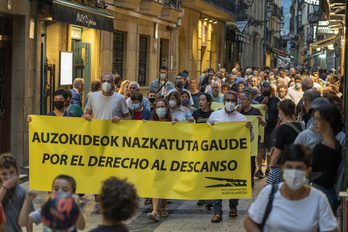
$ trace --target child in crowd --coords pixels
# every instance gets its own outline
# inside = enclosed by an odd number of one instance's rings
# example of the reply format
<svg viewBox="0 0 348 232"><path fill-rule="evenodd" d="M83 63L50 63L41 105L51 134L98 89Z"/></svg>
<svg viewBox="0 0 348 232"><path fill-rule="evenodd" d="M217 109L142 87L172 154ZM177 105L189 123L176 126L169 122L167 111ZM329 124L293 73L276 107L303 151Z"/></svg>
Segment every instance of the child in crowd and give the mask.
<svg viewBox="0 0 348 232"><path fill-rule="evenodd" d="M32 213L29 214L29 206L32 205L33 200L37 197L37 193L34 189L27 192L25 199L19 218L19 225L27 225L30 224L31 226L34 221L37 225L42 222L41 215L41 208ZM52 194L56 194L61 192L65 192L73 195L76 202L79 206L79 199L76 193L76 182L74 178L70 176L66 175L59 175L54 179L52 187ZM76 227L82 231L85 227L85 220L80 210L80 212L76 223ZM49 231L53 231L43 224L43 232Z"/></svg>
<svg viewBox="0 0 348 232"><path fill-rule="evenodd" d="M138 208L138 204L139 198L138 198L136 190L133 185L126 182L126 180L120 180L115 177L111 177L104 181L98 199L103 218L102 219L102 224L89 232L129 232L128 228L121 222L130 218L134 215Z"/></svg>
<svg viewBox="0 0 348 232"><path fill-rule="evenodd" d="M4 213L7 220L4 224L5 230L7 232L18 232L22 231L21 227L18 222L20 212L26 195L26 189L19 185L19 171L16 159L11 153L5 153L0 155L0 180L1 184L0 193L0 201L3 207ZM32 224L23 224L23 226L26 226L27 231L32 231ZM31 212L35 210L32 204L28 204L27 210Z"/></svg>

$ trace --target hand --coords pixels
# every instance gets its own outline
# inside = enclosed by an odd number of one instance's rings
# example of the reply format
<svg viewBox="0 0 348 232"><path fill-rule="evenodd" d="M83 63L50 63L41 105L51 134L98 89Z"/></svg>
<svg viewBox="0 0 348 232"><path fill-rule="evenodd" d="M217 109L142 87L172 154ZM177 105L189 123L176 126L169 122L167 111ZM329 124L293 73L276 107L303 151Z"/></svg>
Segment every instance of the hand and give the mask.
<svg viewBox="0 0 348 232"><path fill-rule="evenodd" d="M35 190L29 190L28 192L27 190L26 196L26 200L31 201L32 202L37 196L37 191Z"/></svg>
<svg viewBox="0 0 348 232"><path fill-rule="evenodd" d="M245 126L246 127L250 129L251 131L253 127L251 122L249 121L248 121Z"/></svg>
<svg viewBox="0 0 348 232"><path fill-rule="evenodd" d="M189 123L190 122L194 122L194 116L193 118L192 116L188 118Z"/></svg>
<svg viewBox="0 0 348 232"><path fill-rule="evenodd" d="M112 123L117 123L120 119L121 121L121 118L117 116L115 116L111 119Z"/></svg>
<svg viewBox="0 0 348 232"><path fill-rule="evenodd" d="M263 110L266 111L268 110L268 106L266 105L264 105Z"/></svg>
<svg viewBox="0 0 348 232"><path fill-rule="evenodd" d="M142 119L142 122L145 123L147 121L144 119Z"/></svg>
<svg viewBox="0 0 348 232"><path fill-rule="evenodd" d="M171 124L172 122L172 125L174 125L179 122L175 119L176 120L172 120Z"/></svg>
<svg viewBox="0 0 348 232"><path fill-rule="evenodd" d="M27 121L29 124L32 120L32 119L28 114Z"/></svg>
<svg viewBox="0 0 348 232"><path fill-rule="evenodd" d="M17 184L17 176L13 176L15 177L12 177L8 179L3 182L3 186L8 189L14 188Z"/></svg>
<svg viewBox="0 0 348 232"><path fill-rule="evenodd" d="M213 127L215 123L214 122L214 121L211 121L210 123Z"/></svg>
<svg viewBox="0 0 348 232"><path fill-rule="evenodd" d="M257 116L258 119L261 124L262 119L263 120L262 116Z"/></svg>
<svg viewBox="0 0 348 232"><path fill-rule="evenodd" d="M91 114L85 114L84 117L87 121L91 121L92 119L90 115Z"/></svg>
<svg viewBox="0 0 348 232"><path fill-rule="evenodd" d="M264 97L263 102L262 100L261 104L267 104L269 100L269 97Z"/></svg>
<svg viewBox="0 0 348 232"><path fill-rule="evenodd" d="M239 104L236 109L237 112L241 112L242 108Z"/></svg>

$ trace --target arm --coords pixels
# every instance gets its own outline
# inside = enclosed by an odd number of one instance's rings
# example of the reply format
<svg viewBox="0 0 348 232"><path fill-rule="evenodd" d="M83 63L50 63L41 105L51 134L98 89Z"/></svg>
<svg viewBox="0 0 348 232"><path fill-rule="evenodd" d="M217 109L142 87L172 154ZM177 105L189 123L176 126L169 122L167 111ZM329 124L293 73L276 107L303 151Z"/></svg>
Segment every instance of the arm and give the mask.
<svg viewBox="0 0 348 232"><path fill-rule="evenodd" d="M38 193L34 190L29 190L31 191L27 191L25 200L22 207L19 217L18 225L23 226L31 225L34 221L29 215L29 210L32 204L32 201L36 198L37 194ZM28 232L28 227L27 230Z"/></svg>
<svg viewBox="0 0 348 232"><path fill-rule="evenodd" d="M257 116L258 119L261 126L266 127L267 125L267 123L265 119L264 120L262 116Z"/></svg>
<svg viewBox="0 0 348 232"><path fill-rule="evenodd" d="M249 214L247 214L244 219L243 223L244 227L247 232L261 232L261 231L256 223L250 218Z"/></svg>
<svg viewBox="0 0 348 232"><path fill-rule="evenodd" d="M79 209L79 214L77 219L76 224L77 229L81 230L85 229L86 223L85 225L85 220L80 208ZM73 197L78 206L80 205L79 198L80 197L76 194L73 194Z"/></svg>
<svg viewBox="0 0 348 232"><path fill-rule="evenodd" d="M279 149L275 147L274 150L271 161L270 165L271 167L274 166L275 166L275 165L279 159L281 154L282 150Z"/></svg>
<svg viewBox="0 0 348 232"><path fill-rule="evenodd" d="M17 183L17 176L13 177L5 181L0 189L0 203L2 202L6 195L8 190L9 190L16 187Z"/></svg>
<svg viewBox="0 0 348 232"><path fill-rule="evenodd" d="M5 232L5 229L4 224L1 224L0 227L0 232Z"/></svg>
<svg viewBox="0 0 348 232"><path fill-rule="evenodd" d="M26 231L28 232L32 232L33 231L33 227L31 223L30 225L26 225Z"/></svg>

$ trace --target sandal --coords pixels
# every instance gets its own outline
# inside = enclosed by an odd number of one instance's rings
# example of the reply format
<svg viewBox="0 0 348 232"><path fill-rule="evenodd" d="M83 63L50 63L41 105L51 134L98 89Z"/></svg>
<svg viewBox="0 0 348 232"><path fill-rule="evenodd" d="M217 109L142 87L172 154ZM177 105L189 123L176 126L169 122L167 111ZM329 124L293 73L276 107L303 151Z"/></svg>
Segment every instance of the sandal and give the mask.
<svg viewBox="0 0 348 232"><path fill-rule="evenodd" d="M220 214L215 214L213 218L211 220L212 223L218 223L222 221L222 215Z"/></svg>
<svg viewBox="0 0 348 232"><path fill-rule="evenodd" d="M161 209L161 218L165 218L168 217L168 211L167 213L166 209Z"/></svg>
<svg viewBox="0 0 348 232"><path fill-rule="evenodd" d="M229 217L237 217L238 216L237 209L233 208L231 210L230 208Z"/></svg>

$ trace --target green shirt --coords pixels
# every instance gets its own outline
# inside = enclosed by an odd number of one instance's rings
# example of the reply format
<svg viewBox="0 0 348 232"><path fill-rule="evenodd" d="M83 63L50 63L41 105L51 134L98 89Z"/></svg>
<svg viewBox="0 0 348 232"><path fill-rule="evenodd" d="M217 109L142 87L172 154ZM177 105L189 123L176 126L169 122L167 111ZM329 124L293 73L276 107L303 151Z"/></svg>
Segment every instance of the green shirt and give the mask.
<svg viewBox="0 0 348 232"><path fill-rule="evenodd" d="M68 110L70 112L74 113L75 117L83 117L81 116L85 113L84 112L80 106L76 104L71 104Z"/></svg>

